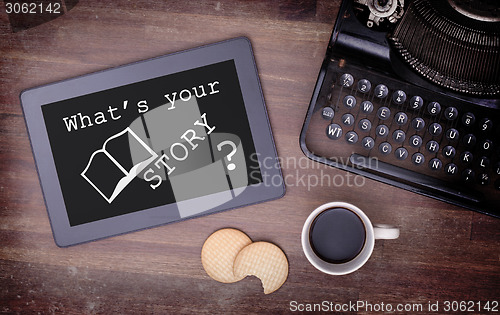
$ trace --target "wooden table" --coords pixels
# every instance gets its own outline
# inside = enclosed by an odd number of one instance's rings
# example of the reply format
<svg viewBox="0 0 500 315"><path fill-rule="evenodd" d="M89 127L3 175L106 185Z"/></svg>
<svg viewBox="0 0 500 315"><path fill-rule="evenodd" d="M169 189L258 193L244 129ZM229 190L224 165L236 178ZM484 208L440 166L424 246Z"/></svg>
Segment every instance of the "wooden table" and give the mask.
<svg viewBox="0 0 500 315"><path fill-rule="evenodd" d="M308 186L308 179L325 175L347 179L348 173L314 163L304 157L299 147L298 136L341 1L316 0L294 1L107 1L88 0L79 2L64 15L35 27L13 33L2 2L0 19L0 312L83 313L287 313L315 303L338 308L348 304L365 303L358 311L362 313L385 306L422 307L427 314L429 305L438 303L441 314L447 301L472 301L474 311L482 303L497 301L500 295L500 220L479 214L370 180L359 187L350 185ZM34 163L18 97L21 90L47 83L238 36L247 36L252 43L278 152L287 181L287 193L282 199L67 248L59 248L54 243ZM372 258L358 272L343 276L329 276L318 271L307 261L300 244L301 228L309 213L319 205L336 200L350 202L363 209L374 222L396 224L402 231L398 240L377 241ZM283 249L289 261L289 278L282 288L270 295L264 295L259 280L253 276L233 284L223 284L210 279L201 265L200 253L203 242L212 232L223 227L235 227L245 232L253 239L273 242Z"/></svg>

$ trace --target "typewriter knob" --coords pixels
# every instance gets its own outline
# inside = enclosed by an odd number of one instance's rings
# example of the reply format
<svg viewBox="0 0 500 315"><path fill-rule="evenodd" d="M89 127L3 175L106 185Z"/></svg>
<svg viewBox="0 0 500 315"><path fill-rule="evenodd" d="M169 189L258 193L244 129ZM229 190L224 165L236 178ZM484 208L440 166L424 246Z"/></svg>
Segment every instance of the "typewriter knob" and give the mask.
<svg viewBox="0 0 500 315"><path fill-rule="evenodd" d="M364 9L368 8L369 12L368 17L366 20L366 26L370 28L374 27L374 25L378 27L387 21L391 23L396 23L402 16L404 12L404 0L355 0L355 2L365 7Z"/></svg>

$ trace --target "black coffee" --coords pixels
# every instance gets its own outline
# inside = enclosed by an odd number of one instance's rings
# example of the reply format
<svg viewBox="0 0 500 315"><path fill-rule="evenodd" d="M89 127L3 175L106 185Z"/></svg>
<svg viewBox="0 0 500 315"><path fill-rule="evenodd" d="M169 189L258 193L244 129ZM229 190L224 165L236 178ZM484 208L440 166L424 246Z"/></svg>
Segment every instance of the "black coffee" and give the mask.
<svg viewBox="0 0 500 315"><path fill-rule="evenodd" d="M319 214L312 223L309 236L312 249L322 260L332 263L343 263L351 260L357 256L361 251L364 245L366 233L364 225L361 219L354 213L348 209L340 208L332 208L324 211Z"/></svg>

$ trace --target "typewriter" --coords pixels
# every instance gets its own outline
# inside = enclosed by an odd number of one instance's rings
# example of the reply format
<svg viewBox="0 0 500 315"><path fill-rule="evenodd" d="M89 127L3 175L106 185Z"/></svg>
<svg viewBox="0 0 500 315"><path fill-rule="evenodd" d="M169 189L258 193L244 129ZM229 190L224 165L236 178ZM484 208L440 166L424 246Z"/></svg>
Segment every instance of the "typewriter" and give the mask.
<svg viewBox="0 0 500 315"><path fill-rule="evenodd" d="M500 7L497 1L437 0L343 0L311 100L300 136L301 149L311 159L373 179L482 213L500 218Z"/></svg>

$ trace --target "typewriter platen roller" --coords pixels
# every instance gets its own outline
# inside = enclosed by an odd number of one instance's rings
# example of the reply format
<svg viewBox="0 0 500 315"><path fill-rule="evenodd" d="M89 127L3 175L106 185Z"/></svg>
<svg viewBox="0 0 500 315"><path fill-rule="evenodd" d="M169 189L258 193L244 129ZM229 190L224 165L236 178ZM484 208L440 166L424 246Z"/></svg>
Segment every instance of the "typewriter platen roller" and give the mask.
<svg viewBox="0 0 500 315"><path fill-rule="evenodd" d="M383 182L483 213L500 217L500 7L496 1L438 0L349 0L342 3L305 120L300 139L302 151L311 159Z"/></svg>

